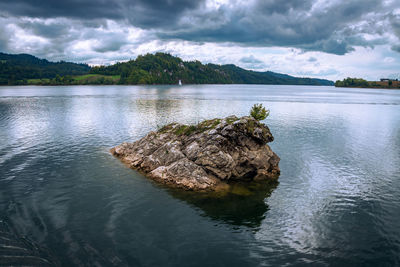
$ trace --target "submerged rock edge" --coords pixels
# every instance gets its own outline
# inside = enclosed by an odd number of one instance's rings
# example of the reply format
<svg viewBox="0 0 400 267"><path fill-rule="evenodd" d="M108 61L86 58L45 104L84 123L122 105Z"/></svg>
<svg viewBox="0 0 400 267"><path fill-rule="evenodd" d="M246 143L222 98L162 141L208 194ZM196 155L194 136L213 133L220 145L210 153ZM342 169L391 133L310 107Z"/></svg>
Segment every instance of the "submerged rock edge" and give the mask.
<svg viewBox="0 0 400 267"><path fill-rule="evenodd" d="M280 175L279 163L280 159L267 144L274 139L268 127L251 117L241 117L231 116L223 119L206 120L196 125L187 125L175 123L169 124L156 131L152 131L142 138L132 143L123 143L111 149L110 152L131 168L137 170L150 178L165 184L189 190L202 191L213 191L225 188L230 181L276 181Z"/></svg>

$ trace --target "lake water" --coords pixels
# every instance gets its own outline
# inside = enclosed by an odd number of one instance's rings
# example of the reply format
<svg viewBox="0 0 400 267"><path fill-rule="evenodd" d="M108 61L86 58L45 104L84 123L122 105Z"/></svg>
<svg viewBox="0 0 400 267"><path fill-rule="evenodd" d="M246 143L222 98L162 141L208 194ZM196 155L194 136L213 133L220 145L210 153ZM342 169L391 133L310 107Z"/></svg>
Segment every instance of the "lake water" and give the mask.
<svg viewBox="0 0 400 267"><path fill-rule="evenodd" d="M198 86L78 86L52 87L0 87L0 219L8 223L16 232L49 251L62 266L295 266L301 265L326 266L400 266L400 91L325 87L256 85L202 85ZM271 110L271 114L265 121L276 139L270 146L281 158L279 184L256 190L250 189L218 198L203 196L169 189L154 182L127 167L108 153L110 148L125 141L133 141L169 122L194 123L206 119L231 115L247 115L253 103L262 103Z"/></svg>

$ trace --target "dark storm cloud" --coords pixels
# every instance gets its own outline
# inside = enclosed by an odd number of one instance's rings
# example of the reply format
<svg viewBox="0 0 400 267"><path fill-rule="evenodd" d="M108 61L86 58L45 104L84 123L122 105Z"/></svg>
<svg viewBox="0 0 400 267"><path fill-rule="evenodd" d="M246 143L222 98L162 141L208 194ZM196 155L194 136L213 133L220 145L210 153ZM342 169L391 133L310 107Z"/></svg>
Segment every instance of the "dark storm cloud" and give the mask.
<svg viewBox="0 0 400 267"><path fill-rule="evenodd" d="M64 17L87 19L107 18L114 19L121 18L122 7L120 5L120 1L94 0L66 0L62 1L46 0L0 0L0 10L10 15L33 17L43 18Z"/></svg>
<svg viewBox="0 0 400 267"><path fill-rule="evenodd" d="M85 20L98 19L129 20L133 25L145 28L165 27L174 23L184 11L198 8L203 1L181 0L153 0L149 1L145 0L67 0L60 1L56 0L0 0L0 10L9 15L42 18L50 18L61 17Z"/></svg>
<svg viewBox="0 0 400 267"><path fill-rule="evenodd" d="M160 33L161 38L178 38L196 41L234 42L246 45L259 46L284 46L301 48L307 50L314 50L337 54L344 54L353 50L353 43L346 34L347 30L369 13L382 8L382 0L354 0L339 2L318 10L313 10L313 1L270 1L263 1L259 0L255 5L231 10L223 7L217 11L220 17L220 24L214 25L205 25L198 22L207 20L208 14L200 14L195 21L198 26L194 25L188 29L178 29L173 32ZM357 41L357 45L364 42L363 37L352 38Z"/></svg>
<svg viewBox="0 0 400 267"><path fill-rule="evenodd" d="M266 0L264 1L258 1L256 5L257 9L262 11L263 12L267 12L264 14L271 14L275 13L282 14L288 14L291 10L304 11L310 10L312 6L313 2L312 0L288 0L284 1L278 0Z"/></svg>
<svg viewBox="0 0 400 267"><path fill-rule="evenodd" d="M390 23L393 30L393 32L397 38L398 43L393 45L392 46L391 48L392 50L400 53L400 16L399 14L397 15L391 15L389 21L390 19Z"/></svg>
<svg viewBox="0 0 400 267"><path fill-rule="evenodd" d="M199 8L204 1L205 0L195 0L197 1L189 0L153 0L149 1L144 0L142 1L127 1L124 14L127 19L135 26L148 29L149 28L166 28L173 27L185 12Z"/></svg>
<svg viewBox="0 0 400 267"><path fill-rule="evenodd" d="M155 0L151 1L141 0L67 0L63 1L47 0L0 0L0 18L3 17L8 23L12 23L31 33L36 36L46 38L50 44L45 49L49 49L49 53L60 53L75 41L80 41L94 38L100 42L92 47L95 52L104 52L117 51L128 42L126 32L106 32L96 31L100 28L107 28L107 20L115 21L123 28L128 28L128 24L145 29L176 27L176 23L185 11L197 8L204 1L180 0ZM0 51L17 52L6 48L11 34L3 29L4 25L0 27ZM36 44L37 55L43 55L42 51L44 48ZM53 19L49 23L48 19ZM146 37L141 40L146 41Z"/></svg>
<svg viewBox="0 0 400 267"><path fill-rule="evenodd" d="M22 28L31 31L34 35L43 37L48 38L56 38L56 37L68 35L70 30L73 26L70 21L68 24L60 22L53 23L49 24L42 21L36 21L32 22L26 21L16 21L16 24Z"/></svg>
<svg viewBox="0 0 400 267"><path fill-rule="evenodd" d="M84 40L84 38L97 38L101 43L93 48L98 52L116 51L128 42L122 33L113 34L109 33L91 37L86 33L105 25L107 20L112 20L124 27L130 25L149 31L161 40L182 40L198 42L223 42L234 43L245 46L255 46L262 47L273 46L294 47L309 51L321 51L334 54L342 55L354 50L354 46L370 47L388 42L384 39L365 40L364 34L384 35L388 31L386 26L378 23L382 18L386 18L394 8L400 5L395 3L388 8L382 0L317 1L313 0L259 0L244 2L234 0L229 3L220 5L216 8L211 8L206 5L206 0L197 1L189 0L69 0L62 1L47 0L0 0L0 13L12 18L37 18L41 19L56 18L66 18L62 23L48 23L34 21L16 22L20 27L30 30L35 35L46 38L61 50L64 45L58 41ZM393 32L400 38L400 24L397 16L391 15L390 21ZM4 37L7 33L3 29L0 33L0 46L6 47L7 42ZM72 29L81 28L82 34Z"/></svg>
<svg viewBox="0 0 400 267"><path fill-rule="evenodd" d="M400 37L400 15L391 15L390 18L391 25L395 34L399 39Z"/></svg>

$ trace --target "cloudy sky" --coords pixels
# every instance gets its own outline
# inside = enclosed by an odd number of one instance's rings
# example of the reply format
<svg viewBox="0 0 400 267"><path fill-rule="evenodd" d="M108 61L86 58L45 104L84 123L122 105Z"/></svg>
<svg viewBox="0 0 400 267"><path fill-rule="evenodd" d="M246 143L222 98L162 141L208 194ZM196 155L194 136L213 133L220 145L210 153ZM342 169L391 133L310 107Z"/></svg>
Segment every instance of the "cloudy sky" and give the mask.
<svg viewBox="0 0 400 267"><path fill-rule="evenodd" d="M133 59L138 55L160 51L167 52L181 57L185 60L197 59L205 63L211 62L221 64L232 63L247 69L262 71L267 70L301 76L324 78L335 80L349 76L361 77L372 80L384 77L400 77L400 0L187 0L0 0L0 51L10 53L28 53L54 61L63 60L88 63L93 65L106 64Z"/></svg>

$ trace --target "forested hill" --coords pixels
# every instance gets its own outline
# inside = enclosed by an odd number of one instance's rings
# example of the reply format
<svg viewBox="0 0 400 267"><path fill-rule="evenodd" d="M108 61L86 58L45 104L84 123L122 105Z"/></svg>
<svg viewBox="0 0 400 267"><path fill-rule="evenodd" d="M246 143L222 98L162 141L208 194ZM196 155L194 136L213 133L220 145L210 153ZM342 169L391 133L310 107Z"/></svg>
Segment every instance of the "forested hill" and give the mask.
<svg viewBox="0 0 400 267"><path fill-rule="evenodd" d="M25 54L12 55L10 54L0 53L0 84L26 84L28 79L52 79L58 76L75 75L80 75L88 73L91 68L86 64L79 64L61 61L59 62L50 62L45 59L40 59L31 55Z"/></svg>
<svg viewBox="0 0 400 267"><path fill-rule="evenodd" d="M299 78L283 74L271 72L259 72L246 70L231 64L227 65L203 64L198 61L184 61L178 57L173 56L165 53L147 54L130 61L107 66L91 67L85 64L79 64L68 62L52 62L26 54L13 55L0 53L0 85L22 85L26 84L47 85L92 84L177 84L180 79L183 84L276 84L299 85L333 85L333 82L328 80L307 78Z"/></svg>
<svg viewBox="0 0 400 267"><path fill-rule="evenodd" d="M163 53L158 53L154 54L147 54L143 56L138 56L136 60L132 60L123 63L119 63L109 66L94 67L90 70L92 74L110 75L120 75L120 84L177 84L180 79L185 84L277 84L300 85L333 85L334 83L328 80L307 78L299 78L287 75L271 72L258 72L246 70L231 64L227 65L203 64L198 61L184 61L178 57Z"/></svg>

